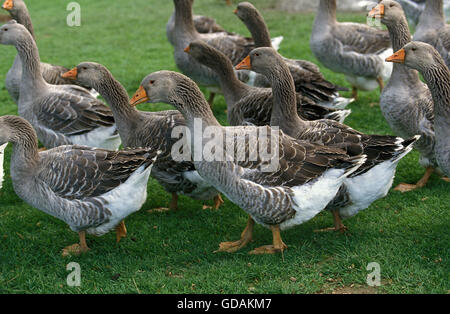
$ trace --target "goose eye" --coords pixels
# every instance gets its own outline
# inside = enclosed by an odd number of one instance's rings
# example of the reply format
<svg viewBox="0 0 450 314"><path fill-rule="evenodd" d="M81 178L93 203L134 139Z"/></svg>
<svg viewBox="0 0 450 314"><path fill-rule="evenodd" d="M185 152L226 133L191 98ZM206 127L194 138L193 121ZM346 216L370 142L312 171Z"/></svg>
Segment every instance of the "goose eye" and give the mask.
<svg viewBox="0 0 450 314"><path fill-rule="evenodd" d="M257 57L261 55L259 53L255 53L255 57L256 55Z"/></svg>
<svg viewBox="0 0 450 314"><path fill-rule="evenodd" d="M152 80L148 83L151 85L155 83L154 82L156 81Z"/></svg>
<svg viewBox="0 0 450 314"><path fill-rule="evenodd" d="M8 31L8 28L5 28L4 31Z"/></svg>
<svg viewBox="0 0 450 314"><path fill-rule="evenodd" d="M413 51L416 51L416 48L414 47L410 49Z"/></svg>

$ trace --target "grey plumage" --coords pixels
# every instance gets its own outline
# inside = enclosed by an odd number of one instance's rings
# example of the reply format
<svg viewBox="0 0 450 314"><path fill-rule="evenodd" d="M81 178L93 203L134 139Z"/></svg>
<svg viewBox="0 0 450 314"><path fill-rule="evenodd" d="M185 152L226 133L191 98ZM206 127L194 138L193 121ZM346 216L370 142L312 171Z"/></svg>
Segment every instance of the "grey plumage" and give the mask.
<svg viewBox="0 0 450 314"><path fill-rule="evenodd" d="M443 0L427 0L424 10L420 17L413 39L415 41L419 41L427 43L433 46L438 51L448 67L450 66L450 25L446 24L444 13L444 9Z"/></svg>
<svg viewBox="0 0 450 314"><path fill-rule="evenodd" d="M414 41L404 46L403 48L405 52L404 63L407 66L417 70L421 73L431 92L433 100L435 117L434 120L434 126L436 142L434 151L436 160L439 167L446 176L450 176L450 84L450 71L438 51L428 44Z"/></svg>
<svg viewBox="0 0 450 314"><path fill-rule="evenodd" d="M336 72L345 74L353 86L365 90L369 90L374 88L378 85L371 86L370 81L378 78L389 79L390 75L389 67L379 55L389 49L391 45L387 31L379 30L364 24L352 23L341 23L336 21L336 0L320 0L319 8L314 22L313 29L310 41L311 50L318 60L326 67ZM361 79L362 83L358 83Z"/></svg>

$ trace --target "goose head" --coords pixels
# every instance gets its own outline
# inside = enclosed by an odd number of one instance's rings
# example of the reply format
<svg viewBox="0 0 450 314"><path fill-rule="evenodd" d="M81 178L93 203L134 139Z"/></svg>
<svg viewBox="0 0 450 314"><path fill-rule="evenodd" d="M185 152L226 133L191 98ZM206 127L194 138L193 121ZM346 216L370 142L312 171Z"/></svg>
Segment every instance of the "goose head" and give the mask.
<svg viewBox="0 0 450 314"><path fill-rule="evenodd" d="M23 25L19 24L14 20L12 20L0 27L0 44L9 45L14 45L22 39L26 39L28 34L28 36L30 36L28 31Z"/></svg>
<svg viewBox="0 0 450 314"><path fill-rule="evenodd" d="M217 62L218 57L220 56L224 58L228 58L216 49L212 47L203 41L197 40L190 43L184 50L187 53L199 62L206 65L211 65Z"/></svg>
<svg viewBox="0 0 450 314"><path fill-rule="evenodd" d="M398 2L391 0L381 0L367 15L373 19L380 18L381 22L386 25L395 25L399 19L404 16L404 12L402 6Z"/></svg>
<svg viewBox="0 0 450 314"><path fill-rule="evenodd" d="M413 41L404 46L403 48L396 52L391 56L386 59L387 62L391 62L400 63L404 64L409 67L417 70L422 73L429 68L433 66L437 62L440 57L438 52L430 45L422 42Z"/></svg>
<svg viewBox="0 0 450 314"><path fill-rule="evenodd" d="M86 86L93 87L97 85L96 83L101 81L105 76L105 74L109 74L109 71L102 65L97 63L91 62L84 62L79 64L75 67L66 73L62 74L62 77L74 80Z"/></svg>
<svg viewBox="0 0 450 314"><path fill-rule="evenodd" d="M20 12L22 12L25 10L27 10L26 6L23 0L5 0L2 5L2 8L6 10L10 13L13 18L18 16Z"/></svg>
<svg viewBox="0 0 450 314"><path fill-rule="evenodd" d="M151 103L172 103L173 100L177 98L178 79L174 72L168 71L160 71L147 75L142 81L139 88L130 100L130 105L135 106L139 104L148 102Z"/></svg>
<svg viewBox="0 0 450 314"><path fill-rule="evenodd" d="M266 76L270 76L276 68L276 65L284 63L280 55L276 51L276 50L270 47L260 47L262 48L257 48L251 51L249 55L236 66L236 70L244 70L242 69L252 70L258 73L262 74Z"/></svg>
<svg viewBox="0 0 450 314"><path fill-rule="evenodd" d="M247 2L240 2L234 12L242 21L246 21L253 20L257 18L260 18L259 14L257 10L251 3Z"/></svg>
<svg viewBox="0 0 450 314"><path fill-rule="evenodd" d="M15 143L19 142L21 138L22 138L28 134L32 134L35 132L29 122L22 118L17 116L7 115L0 117L0 147L9 142Z"/></svg>

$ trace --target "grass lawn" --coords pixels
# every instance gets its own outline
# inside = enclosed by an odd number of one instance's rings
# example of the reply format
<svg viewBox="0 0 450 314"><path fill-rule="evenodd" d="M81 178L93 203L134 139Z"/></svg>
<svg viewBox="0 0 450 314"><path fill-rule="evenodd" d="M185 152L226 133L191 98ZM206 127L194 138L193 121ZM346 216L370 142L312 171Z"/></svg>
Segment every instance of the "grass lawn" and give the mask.
<svg viewBox="0 0 450 314"><path fill-rule="evenodd" d="M246 213L227 199L218 211L202 210L200 202L181 196L178 212L148 213L151 208L167 206L170 196L152 179L149 184L147 201L141 210L127 219L128 236L117 245L114 231L102 237L87 236L90 253L77 257L63 258L60 249L78 241L78 235L70 230L66 224L27 205L14 193L9 175L9 159L12 148L9 144L5 158L6 180L0 194L0 293L332 293L450 293L449 268L450 219L448 214L450 207L449 185L434 174L425 188L405 194L393 191L356 216L345 221L349 229L348 234L314 233L314 229L332 226L332 215L323 212L307 223L282 233L284 242L290 247L282 255L256 256L247 254L252 248L271 243L272 233L258 225L255 230L253 243L235 254L214 253L220 241L237 240L247 221ZM131 1L79 0L82 11L81 27L66 26L66 4L70 1L28 0L27 4L33 20L42 61L73 67L82 61L93 61L105 64L132 95L145 75L158 70L176 70L171 47L166 39L165 25L173 9L172 1L135 0ZM273 36L285 36L280 52L287 57L301 58L317 62L309 49L309 39L314 15L275 11L269 0L255 0L254 4L261 9ZM348 125L367 133L392 134L378 107L379 90L361 93L359 100L349 106L353 112L345 121ZM233 13L234 7L226 7L223 0L195 0L194 13L212 16L227 30L249 35L245 27ZM17 107L10 98L4 86L5 76L16 54L14 47L1 45L0 50L0 115L17 114ZM415 183L425 171L418 165L418 154L414 151L404 158L398 166L394 186L401 182ZM66 283L68 262L78 262L81 267L81 287L69 287ZM369 287L366 283L369 262L378 262L381 268L381 287ZM220 95L215 101L214 112L221 123L226 124L225 101ZM321 68L328 79L342 86L349 86L343 76ZM339 13L340 20L366 22L364 14ZM172 108L164 104L145 104L138 107L142 110L155 111Z"/></svg>

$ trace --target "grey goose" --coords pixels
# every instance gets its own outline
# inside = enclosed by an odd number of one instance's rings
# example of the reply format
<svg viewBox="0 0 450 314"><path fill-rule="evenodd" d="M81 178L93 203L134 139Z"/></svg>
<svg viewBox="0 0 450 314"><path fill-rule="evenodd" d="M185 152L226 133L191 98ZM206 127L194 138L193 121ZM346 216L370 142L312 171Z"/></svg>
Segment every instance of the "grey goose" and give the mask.
<svg viewBox="0 0 450 314"><path fill-rule="evenodd" d="M13 19L25 26L34 39L35 35L33 25L26 5L23 0L7 0L3 3L2 8L8 11ZM18 103L21 79L22 67L19 55L16 55L12 66L7 73L6 78L5 85L10 95L13 99L15 103ZM60 76L69 69L64 67L41 62L41 70L44 80L48 83L57 85L68 84L72 85L74 84L79 85L78 83L69 81ZM97 95L94 91L90 91L96 98Z"/></svg>
<svg viewBox="0 0 450 314"><path fill-rule="evenodd" d="M235 252L251 242L255 222L269 228L273 235L273 244L253 249L251 253L262 254L282 252L286 247L281 238L280 231L306 222L323 210L336 194L346 177L358 169L365 160L365 155L350 157L341 150L294 139L280 131L272 129L268 126L259 127L253 126L222 127L214 116L209 105L198 87L191 79L179 73L168 71L160 71L148 75L141 84L146 87L147 97L141 101L162 102L174 105L184 116L192 138L191 145L192 151L210 149L215 152L224 152L215 158L198 158L193 161L200 176L249 214L247 225L238 241L221 243L218 251ZM258 147L265 142L269 145L273 144L269 158L264 158ZM195 126L201 122L201 127Z"/></svg>
<svg viewBox="0 0 450 314"><path fill-rule="evenodd" d="M112 151L82 146L66 145L47 150L43 152L38 152L37 137L30 123L21 117L13 116L1 116L0 121L0 145L10 142L13 146L11 158L11 177L14 190L21 199L33 207L65 222L75 232L79 233L80 243L65 248L62 255L83 253L89 249L86 243L86 233L100 236L115 228L117 242L126 235L126 228L123 220L132 213L138 211L146 200L147 192L147 183L153 163L157 156L157 151L141 148L118 151Z"/></svg>
<svg viewBox="0 0 450 314"><path fill-rule="evenodd" d="M272 48L263 47L253 50L249 57L249 67L255 71L264 75L269 79L273 89L274 101L270 126L279 127L282 131L296 139L315 143L329 147L342 149L350 156L366 155L367 159L359 169L344 179L343 185L339 192L327 208L333 211L335 227L331 229L343 232L346 228L340 219L351 217L370 206L374 201L387 195L392 184L398 162L412 150L414 144L420 136L414 136L407 140L394 136L365 134L338 122L326 119L313 121L306 121L297 115L297 110L294 81L288 67L281 56Z"/></svg>
<svg viewBox="0 0 450 314"><path fill-rule="evenodd" d="M22 65L22 71L18 109L19 115L29 121L37 133L39 139L46 148L51 148L63 145L76 144L109 149L118 149L120 145L120 138L115 125L113 115L109 107L95 98L85 89L75 85L53 85L48 83L43 79L38 48L32 36L24 26L13 20L0 27L0 44L16 46Z"/></svg>
<svg viewBox="0 0 450 314"><path fill-rule="evenodd" d="M407 44L393 55L385 60L388 61L402 63L406 66L415 69L421 73L432 94L435 117L434 121L435 141L434 153L439 169L446 177L444 180L449 181L450 173L450 82L450 72L439 52L430 45L426 43L418 42L413 41Z"/></svg>

